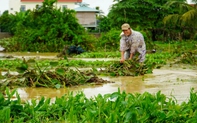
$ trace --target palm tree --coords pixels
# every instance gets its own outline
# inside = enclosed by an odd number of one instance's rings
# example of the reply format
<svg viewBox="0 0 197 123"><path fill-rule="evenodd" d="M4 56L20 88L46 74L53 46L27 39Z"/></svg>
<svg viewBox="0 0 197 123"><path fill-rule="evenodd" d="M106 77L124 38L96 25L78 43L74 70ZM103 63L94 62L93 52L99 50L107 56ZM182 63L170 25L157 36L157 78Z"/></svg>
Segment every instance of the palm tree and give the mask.
<svg viewBox="0 0 197 123"><path fill-rule="evenodd" d="M187 30L191 34L190 37L190 38L194 37L195 33L196 33L195 31L197 27L197 7L195 3L193 6L184 2L176 1L170 1L166 3L166 7L168 10L172 10L169 15L166 16L163 20L163 21L167 28L168 27L179 29L179 39L182 40L183 32L183 30Z"/></svg>

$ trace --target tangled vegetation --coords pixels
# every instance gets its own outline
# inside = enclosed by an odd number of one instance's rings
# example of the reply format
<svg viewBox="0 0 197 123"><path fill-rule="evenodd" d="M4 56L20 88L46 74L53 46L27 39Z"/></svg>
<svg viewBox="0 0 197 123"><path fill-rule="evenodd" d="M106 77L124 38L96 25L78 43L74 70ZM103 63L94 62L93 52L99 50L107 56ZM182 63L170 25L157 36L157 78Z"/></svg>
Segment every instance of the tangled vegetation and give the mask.
<svg viewBox="0 0 197 123"><path fill-rule="evenodd" d="M144 63L138 63L138 61L134 61L130 60L131 61L125 61L122 65L119 61L115 62L108 67L107 66L104 70L100 70L100 71L103 75L105 72L108 76L108 74L112 76L134 76L143 75L148 73L152 73L153 68L155 68L155 64L146 64L146 62Z"/></svg>
<svg viewBox="0 0 197 123"><path fill-rule="evenodd" d="M50 62L50 66L44 68L39 67L37 63L33 60L25 61L25 60L19 65L21 66L16 67L16 71L20 74L14 75L10 74L9 72L3 76L1 76L1 79L7 79L6 81L0 84L1 86L1 90L6 89L4 88L8 86L11 87L39 87L56 88L56 89L73 86L86 84L91 83L97 84L110 83L110 81L104 80L98 77L94 72L90 70L86 71L81 71L76 67L72 69L68 67L58 66L58 62Z"/></svg>

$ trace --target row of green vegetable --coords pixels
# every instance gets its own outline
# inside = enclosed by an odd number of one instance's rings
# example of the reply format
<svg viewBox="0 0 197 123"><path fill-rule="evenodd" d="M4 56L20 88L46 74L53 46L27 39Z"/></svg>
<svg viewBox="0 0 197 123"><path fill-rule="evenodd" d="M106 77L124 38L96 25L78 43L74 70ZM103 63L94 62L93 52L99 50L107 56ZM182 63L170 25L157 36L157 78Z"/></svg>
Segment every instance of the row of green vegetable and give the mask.
<svg viewBox="0 0 197 123"><path fill-rule="evenodd" d="M23 122L32 123L50 123L54 122L59 123L97 123L151 123L167 123L171 122L182 123L192 123L196 122L197 116L197 93L192 88L190 92L190 97L187 102L178 103L176 99L172 97L168 97L163 94L159 91L157 93L153 94L146 92L142 94L136 93L132 94L118 91L111 94L107 94L103 95L100 94L92 98L88 98L81 92L74 94L71 92L61 97L57 97L53 103L50 98L46 99L43 97L39 100L32 99L31 101L23 102L18 94L14 91L10 92L9 89L6 89L6 93L7 97L5 97L0 92L0 121L3 123L19 123ZM13 100L12 98L16 93L16 99Z"/></svg>
<svg viewBox="0 0 197 123"><path fill-rule="evenodd" d="M100 60L99 59L94 61L87 61L83 60L83 58L80 60L73 60L61 59L56 60L54 59L46 60L40 59L42 60L36 60L39 66L46 67L50 65L50 62L58 62L59 65L70 67L74 66L77 67L106 67L112 65L114 61L116 62L119 57L119 56L116 55L115 60L112 59L108 61ZM146 55L146 59L145 63L149 64L151 63L155 63L159 66L166 64L169 60L172 60L177 57L177 54L161 53L156 53L154 54L148 54ZM6 70L15 70L15 68L21 66L21 63L23 63L24 59L16 59L12 60L6 59L0 61L0 68ZM116 52L112 52L109 54L117 54ZM30 59L26 61L31 61L31 60L35 61L35 59ZM90 56L96 53L89 53Z"/></svg>

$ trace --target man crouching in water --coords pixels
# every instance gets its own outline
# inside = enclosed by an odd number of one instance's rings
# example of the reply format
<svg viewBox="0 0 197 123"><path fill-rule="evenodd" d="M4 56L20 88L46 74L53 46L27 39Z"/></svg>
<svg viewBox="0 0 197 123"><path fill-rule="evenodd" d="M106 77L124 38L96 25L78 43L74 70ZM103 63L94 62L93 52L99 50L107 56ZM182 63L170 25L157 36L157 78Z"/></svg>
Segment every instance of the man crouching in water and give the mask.
<svg viewBox="0 0 197 123"><path fill-rule="evenodd" d="M129 24L126 23L121 26L122 32L120 35L121 36L120 43L121 58L120 63L122 63L126 60L131 60L137 51L140 54L138 58L139 60L139 62L144 62L145 58L146 50L146 46L143 35L140 32L136 31L135 31L131 29Z"/></svg>

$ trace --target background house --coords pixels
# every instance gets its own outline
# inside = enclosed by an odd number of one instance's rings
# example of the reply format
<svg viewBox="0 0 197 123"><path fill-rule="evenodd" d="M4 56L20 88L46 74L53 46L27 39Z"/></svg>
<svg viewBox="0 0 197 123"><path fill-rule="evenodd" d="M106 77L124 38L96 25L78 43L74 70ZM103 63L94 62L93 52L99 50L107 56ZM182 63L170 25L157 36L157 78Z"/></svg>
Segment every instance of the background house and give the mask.
<svg viewBox="0 0 197 123"><path fill-rule="evenodd" d="M67 8L72 9L76 11L76 17L81 25L86 28L91 28L95 29L97 26L96 13L100 13L98 12L100 11L93 8L88 7L89 5L90 4L82 3L82 0L58 0L56 4L55 2L55 7L65 9L63 8ZM42 2L45 0L10 0L9 3L9 13L12 14L17 13L15 12L25 11L30 9L31 10L35 9L36 6L42 6ZM77 4L80 7L75 8Z"/></svg>
<svg viewBox="0 0 197 123"><path fill-rule="evenodd" d="M41 6L43 1L45 0L9 0L9 13L15 14L14 13L16 12L25 11L29 9L32 10L34 9L36 5ZM58 8L62 7L61 8L63 9L64 8L74 9L75 8L75 4L78 3L82 2L82 0L58 0L58 1L55 6Z"/></svg>
<svg viewBox="0 0 197 123"><path fill-rule="evenodd" d="M79 22L83 27L88 28L96 28L97 26L97 24L96 13L100 13L98 12L100 11L93 8L88 7L89 5L90 4L82 3L78 3L79 7L74 9L76 12L76 17L77 17Z"/></svg>

